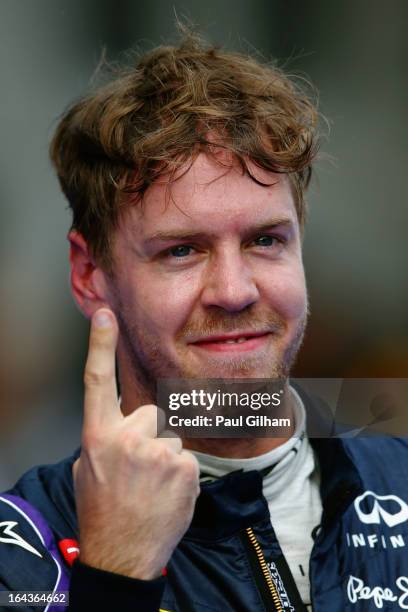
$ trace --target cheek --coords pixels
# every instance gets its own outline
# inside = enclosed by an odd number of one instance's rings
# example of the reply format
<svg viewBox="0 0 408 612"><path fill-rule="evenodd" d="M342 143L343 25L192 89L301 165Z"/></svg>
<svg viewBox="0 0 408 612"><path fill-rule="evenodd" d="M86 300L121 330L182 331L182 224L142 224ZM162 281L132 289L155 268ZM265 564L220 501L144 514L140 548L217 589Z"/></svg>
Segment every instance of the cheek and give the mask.
<svg viewBox="0 0 408 612"><path fill-rule="evenodd" d="M139 279L136 286L133 282L132 294L128 302L132 304L133 315L145 331L154 336L172 335L183 326L190 317L194 307L198 284L197 279L186 275L167 279L165 283L162 278L157 279L151 274L149 278ZM140 286L140 292L135 288Z"/></svg>
<svg viewBox="0 0 408 612"><path fill-rule="evenodd" d="M288 320L297 320L301 318L305 315L307 308L307 294L303 267L294 269L282 271L282 274L276 275L270 278L267 284L266 295L268 302L274 310Z"/></svg>

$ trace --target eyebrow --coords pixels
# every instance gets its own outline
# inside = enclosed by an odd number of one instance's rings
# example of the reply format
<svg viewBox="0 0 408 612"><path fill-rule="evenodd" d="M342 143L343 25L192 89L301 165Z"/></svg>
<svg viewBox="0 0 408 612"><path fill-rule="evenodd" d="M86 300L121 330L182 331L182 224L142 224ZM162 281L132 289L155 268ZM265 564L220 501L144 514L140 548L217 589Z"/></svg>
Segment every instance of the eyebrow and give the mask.
<svg viewBox="0 0 408 612"><path fill-rule="evenodd" d="M210 233L178 230L170 231L159 231L147 237L144 241L145 244L150 244L154 242L165 242L177 240L194 240L206 238L214 238L216 234ZM279 227L293 228L293 219L286 217L282 217L258 224L252 226L245 231L245 236Z"/></svg>

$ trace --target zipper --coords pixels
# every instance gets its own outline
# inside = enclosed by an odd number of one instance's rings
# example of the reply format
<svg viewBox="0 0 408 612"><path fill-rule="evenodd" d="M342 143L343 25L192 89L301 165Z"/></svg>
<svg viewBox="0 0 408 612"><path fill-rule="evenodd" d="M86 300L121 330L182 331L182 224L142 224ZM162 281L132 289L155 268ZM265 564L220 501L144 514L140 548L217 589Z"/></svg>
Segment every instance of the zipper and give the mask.
<svg viewBox="0 0 408 612"><path fill-rule="evenodd" d="M258 564L257 568L259 573L260 568L264 580L263 584L267 586L267 591L264 587L261 592L261 595L267 610L270 610L270 600L266 601L266 597L264 595L265 591L269 593L272 599L274 607L274 612L284 612L278 592L273 581L262 550L252 528L248 527L246 530L247 540L255 553Z"/></svg>
<svg viewBox="0 0 408 612"><path fill-rule="evenodd" d="M310 592L310 597L311 607L313 611L315 609L314 600L314 589L312 583L313 576L312 575L312 559L313 553L317 545L319 544L322 537L323 529L322 524L317 525L312 532L312 538L315 531L314 541L309 560L309 570Z"/></svg>

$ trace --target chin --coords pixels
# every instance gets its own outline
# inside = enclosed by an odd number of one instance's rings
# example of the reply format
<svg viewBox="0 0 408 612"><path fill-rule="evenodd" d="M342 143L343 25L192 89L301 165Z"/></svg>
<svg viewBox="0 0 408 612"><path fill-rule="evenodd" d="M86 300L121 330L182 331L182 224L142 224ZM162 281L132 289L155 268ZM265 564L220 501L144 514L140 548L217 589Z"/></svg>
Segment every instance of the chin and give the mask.
<svg viewBox="0 0 408 612"><path fill-rule="evenodd" d="M234 360L234 362L211 364L201 364L197 367L186 366L182 370L181 377L188 378L208 379L233 378L265 378L269 379L276 378L285 378L289 375L288 368L282 362L274 362L266 368L264 359L262 364L258 364L250 363L246 360Z"/></svg>

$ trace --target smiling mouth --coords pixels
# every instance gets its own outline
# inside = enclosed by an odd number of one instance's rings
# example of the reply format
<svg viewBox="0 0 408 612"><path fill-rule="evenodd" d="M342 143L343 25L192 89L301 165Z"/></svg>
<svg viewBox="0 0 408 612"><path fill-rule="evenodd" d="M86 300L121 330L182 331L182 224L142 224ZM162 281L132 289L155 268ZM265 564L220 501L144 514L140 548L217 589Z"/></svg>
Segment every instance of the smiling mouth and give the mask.
<svg viewBox="0 0 408 612"><path fill-rule="evenodd" d="M245 342L250 338L246 337L241 337L236 339L222 340L216 340L213 342L218 343L232 344Z"/></svg>
<svg viewBox="0 0 408 612"><path fill-rule="evenodd" d="M206 350L209 350L217 352L230 351L247 351L262 347L271 335L270 332L266 332L255 335L245 335L233 337L217 337L196 341L190 345Z"/></svg>

